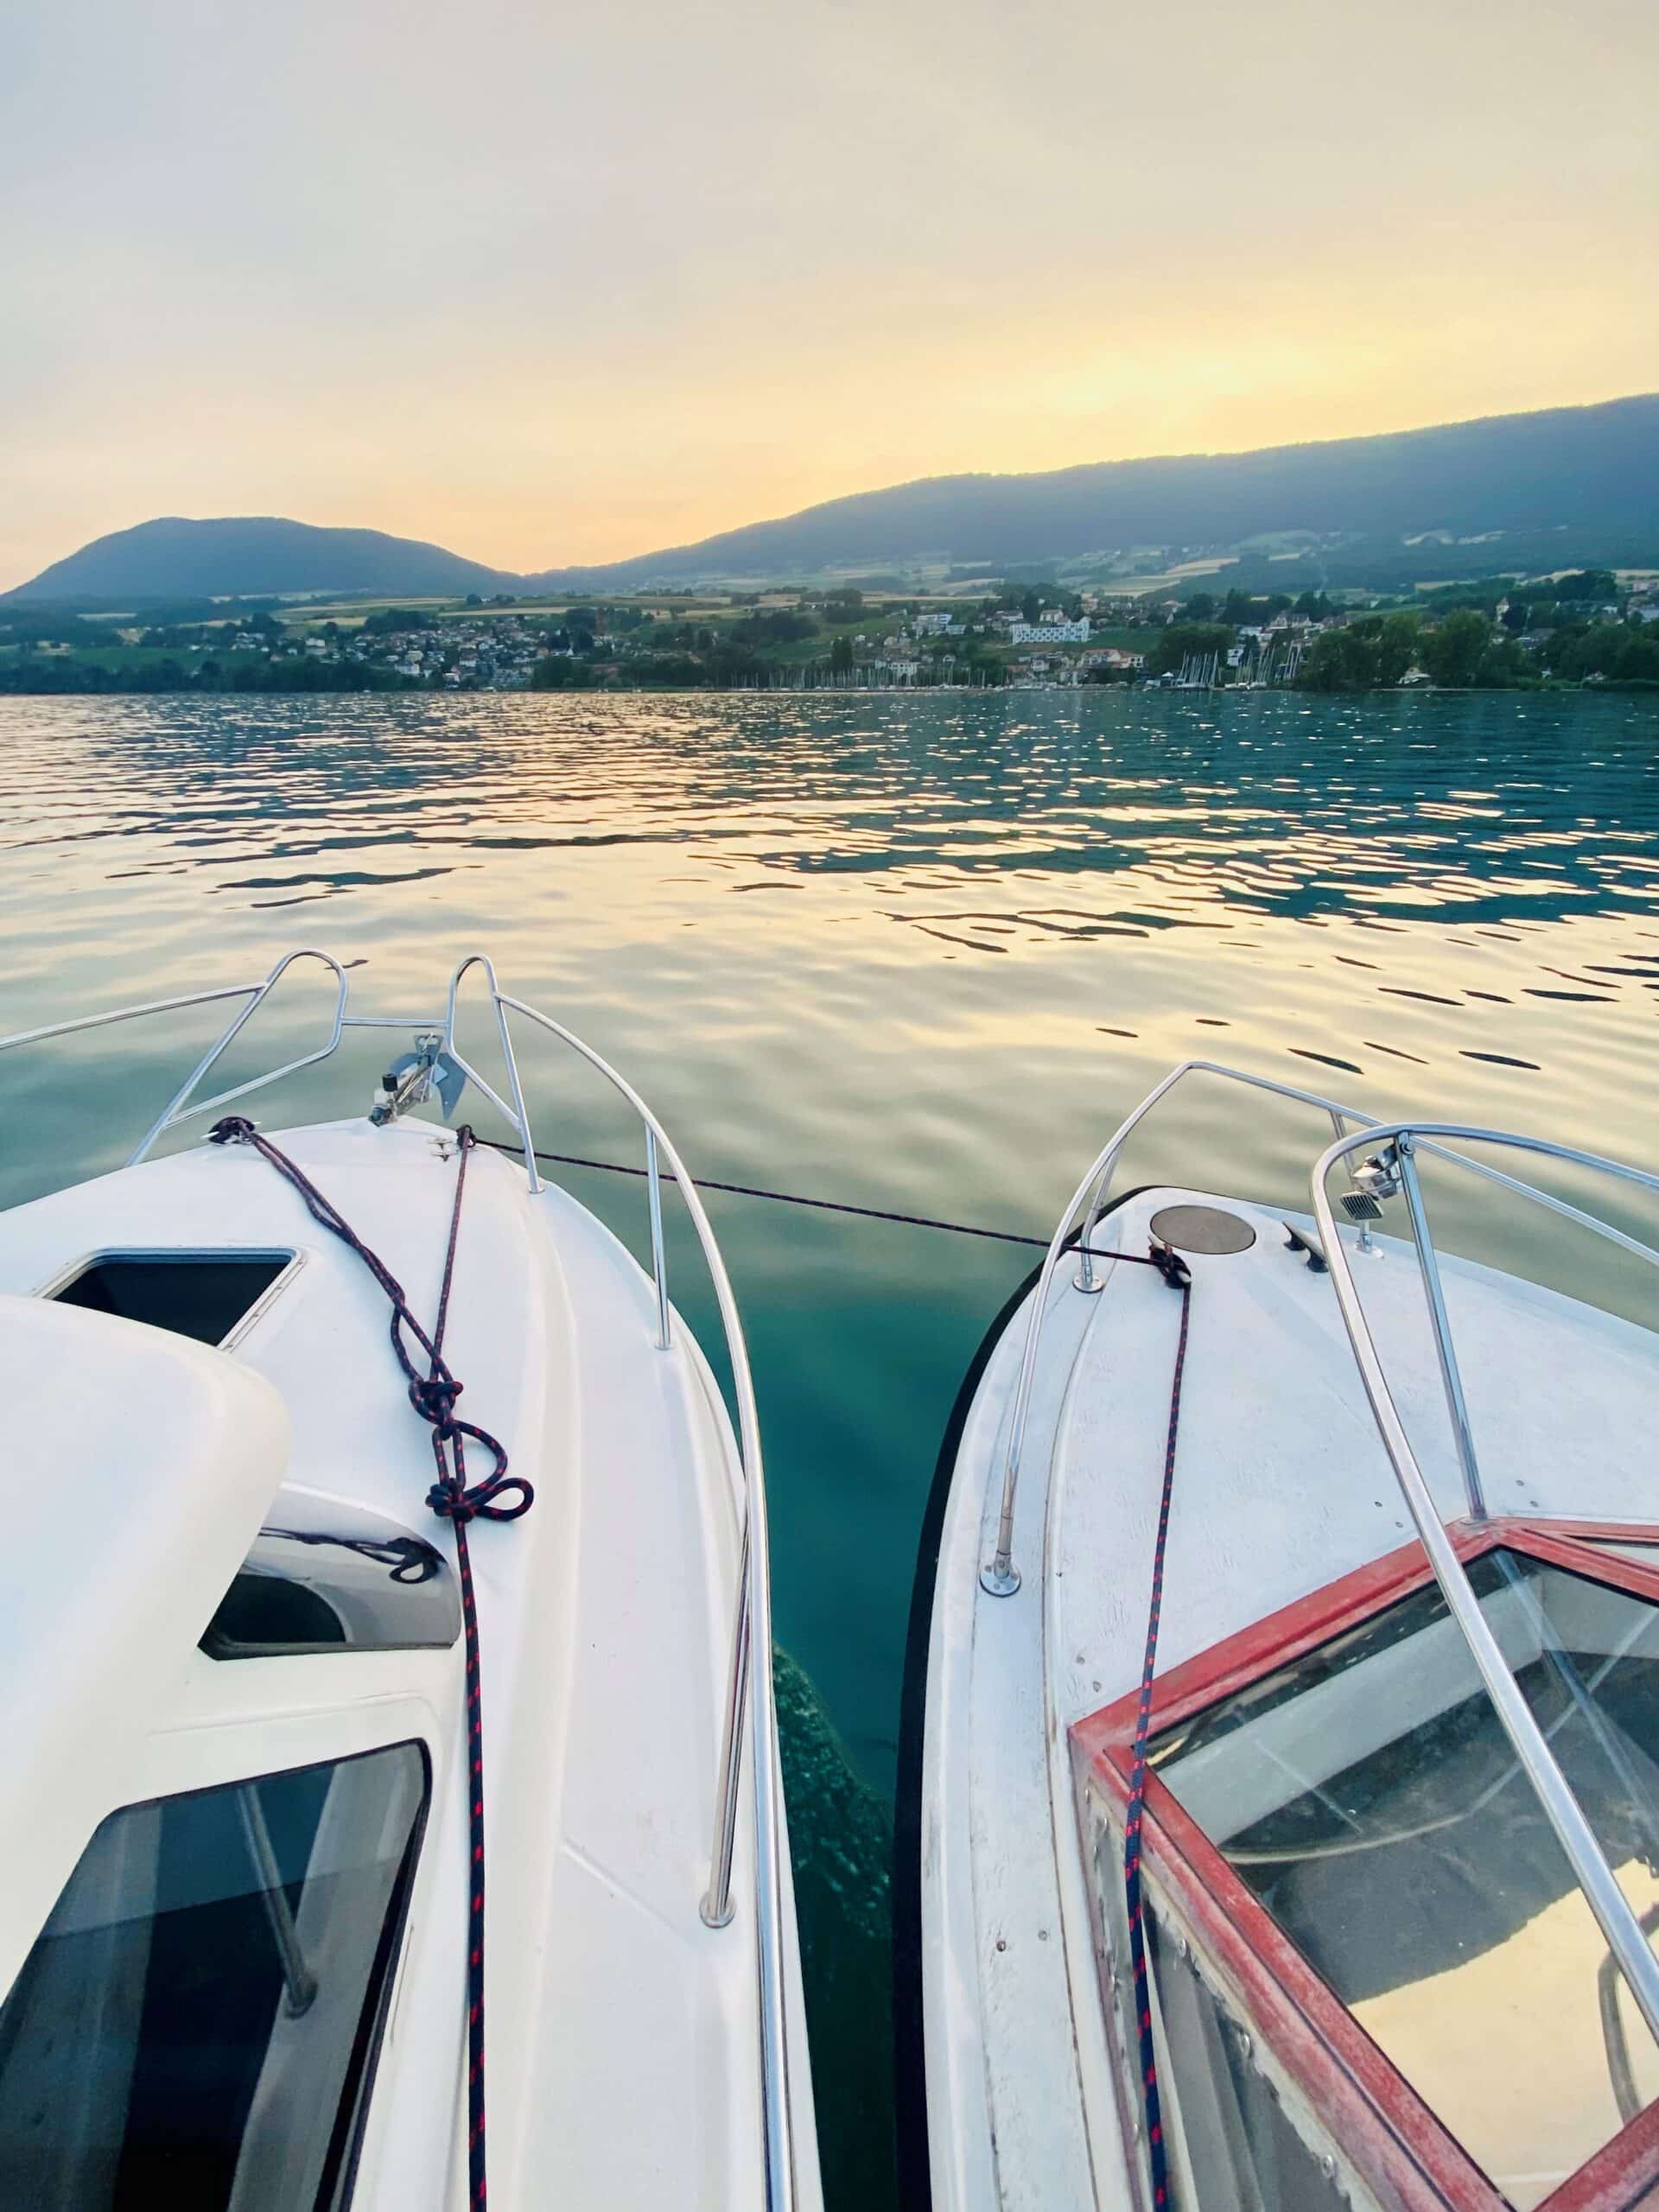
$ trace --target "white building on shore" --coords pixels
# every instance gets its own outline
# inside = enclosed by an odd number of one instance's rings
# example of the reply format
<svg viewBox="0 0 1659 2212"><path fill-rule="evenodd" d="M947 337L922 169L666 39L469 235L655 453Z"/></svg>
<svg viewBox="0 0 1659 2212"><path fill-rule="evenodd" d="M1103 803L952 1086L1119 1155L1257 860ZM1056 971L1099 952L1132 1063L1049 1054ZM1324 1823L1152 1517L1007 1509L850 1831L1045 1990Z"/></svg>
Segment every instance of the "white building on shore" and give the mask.
<svg viewBox="0 0 1659 2212"><path fill-rule="evenodd" d="M1050 617L1035 623L1015 621L1009 627L1010 642L1015 645L1028 645L1084 644L1088 641L1090 628L1089 617L1084 616L1073 621Z"/></svg>

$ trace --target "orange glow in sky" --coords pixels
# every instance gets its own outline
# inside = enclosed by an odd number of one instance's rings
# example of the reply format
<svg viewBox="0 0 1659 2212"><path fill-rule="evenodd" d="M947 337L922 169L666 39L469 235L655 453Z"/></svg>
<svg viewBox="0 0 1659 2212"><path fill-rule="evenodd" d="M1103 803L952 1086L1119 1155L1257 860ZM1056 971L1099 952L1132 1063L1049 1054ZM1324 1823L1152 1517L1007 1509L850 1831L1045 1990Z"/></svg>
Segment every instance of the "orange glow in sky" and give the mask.
<svg viewBox="0 0 1659 2212"><path fill-rule="evenodd" d="M1279 0L1245 10L1204 0L1177 10L1065 0L1029 13L984 0L808 0L801 6L628 0L574 13L517 0L298 0L278 12L64 0L14 25L0 99L0 588L95 536L160 514L269 513L393 530L512 569L622 556L906 478L1331 437L1610 397L1659 387L1659 164L1652 158L1659 12L1646 0L1572 10L1536 0L1402 0L1381 11Z"/></svg>

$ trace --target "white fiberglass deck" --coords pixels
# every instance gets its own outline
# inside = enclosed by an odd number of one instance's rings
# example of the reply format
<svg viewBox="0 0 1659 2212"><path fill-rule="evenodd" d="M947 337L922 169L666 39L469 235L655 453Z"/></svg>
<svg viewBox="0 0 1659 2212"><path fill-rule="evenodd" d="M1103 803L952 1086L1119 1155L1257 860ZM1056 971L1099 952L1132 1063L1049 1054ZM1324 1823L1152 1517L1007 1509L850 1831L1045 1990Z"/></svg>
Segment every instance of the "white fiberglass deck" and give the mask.
<svg viewBox="0 0 1659 2212"><path fill-rule="evenodd" d="M1012 1598L987 1595L979 1572L992 1551L1026 1308L1006 1328L983 1374L961 1442L935 1579L922 1789L922 1929L931 2179L938 2212L1132 2205L1123 2137L1139 2123L1109 2055L1074 1804L1068 1728L1133 1690L1139 1681L1180 1300L1151 1268L1107 1265L1099 1296L1077 1292L1069 1260L1055 1272L1041 1338L1012 1542L1023 1586ZM1224 1205L1257 1232L1247 1252L1187 1257L1194 1281L1158 1661L1159 1674L1406 1542L1413 1528L1369 1408L1329 1278L1287 1251L1279 1213L1167 1188L1135 1195L1099 1224L1095 1245L1144 1254L1151 1215L1184 1200ZM1659 1522L1659 1370L1650 1333L1513 1279L1441 1256L1491 1514ZM1465 1510L1433 1339L1410 1249L1386 1237L1351 1263L1413 1444L1446 1518Z"/></svg>
<svg viewBox="0 0 1659 2212"><path fill-rule="evenodd" d="M702 1923L739 1565L742 1480L730 1427L704 1363L683 1325L658 1351L653 1287L610 1234L558 1188L530 1194L521 1165L482 1147L472 1154L444 1354L466 1389L460 1412L499 1438L537 1500L522 1521L470 1530L481 1618L488 1861L490 2193L499 2205L760 2206L766 2202L750 1808L739 1815L735 1923L718 1930ZM253 1773L408 1736L428 1744L434 1774L430 1814L353 2202L387 2211L464 2202L463 1970L467 1827L457 1757L462 1709L461 1649L215 1663L194 1644L224 1586L221 1559L193 1560L188 1525L169 1549L178 1629L172 1667L138 1727L118 1700L80 1718L60 1746L65 1767L95 1776L99 1813L234 1772L245 1742ZM248 1147L203 1146L70 1189L0 1217L0 1291L30 1296L86 1255L122 1248L293 1248L303 1257L228 1353L185 1348L197 1365L229 1361L270 1383L292 1427L284 1498L318 1493L380 1513L448 1552L451 1540L423 1503L433 1472L429 1433L410 1406L387 1341L388 1306L360 1261L321 1230L270 1166ZM454 1141L427 1123L376 1128L362 1120L274 1135L392 1269L425 1324L434 1318L454 1187ZM57 1382L60 1491L71 1497L74 1438L109 1429L98 1363L66 1359ZM785 1951L798 2202L819 2201L791 1909ZM22 1910L0 1920L0 1984L9 1983L40 1922ZM152 1339L136 1325L62 1311L57 1338ZM13 1868L35 1848L27 1822L10 1822ZM7 1652L13 1680L29 1674L33 1655ZM41 1507L11 1504L18 1526Z"/></svg>

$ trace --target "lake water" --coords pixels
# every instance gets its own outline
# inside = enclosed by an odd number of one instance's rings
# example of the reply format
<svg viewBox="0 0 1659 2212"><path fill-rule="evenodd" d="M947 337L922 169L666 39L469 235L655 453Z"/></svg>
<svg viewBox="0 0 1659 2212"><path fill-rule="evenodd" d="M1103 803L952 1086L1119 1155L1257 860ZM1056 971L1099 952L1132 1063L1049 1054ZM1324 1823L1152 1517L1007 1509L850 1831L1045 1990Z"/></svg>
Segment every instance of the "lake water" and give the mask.
<svg viewBox="0 0 1659 2212"><path fill-rule="evenodd" d="M619 1064L659 1109L696 1174L1043 1235L1113 1122L1179 1057L1200 1053L1389 1111L1459 1116L1547 1134L1659 1166L1659 711L1637 700L1526 697L1193 700L1107 690L1097 694L233 701L0 701L0 1030L255 976L296 943L349 959L365 1004L424 1009L461 951L489 950L507 988L558 1014ZM905 1625L918 1524L957 1383L989 1320L1035 1255L991 1243L716 1196L710 1204L751 1337L772 1484L777 1635L795 1662L784 1695L827 2171L834 2211L886 2202L884 1850ZM199 1014L164 1039L144 1025L0 1063L0 1204L119 1160L212 1026ZM1302 1203L1324 1123L1293 1108L1249 1109L1212 1084L1177 1102L1131 1165ZM541 1142L566 1152L635 1160L632 1131L593 1084L527 1044L524 1068ZM385 1046L366 1045L300 1081L285 1117L362 1108ZM300 1051L321 1033L322 985L299 976L262 1018L273 1045ZM636 1239L643 1205L635 1186L581 1173L570 1186ZM709 1337L684 1241L675 1243L675 1292Z"/></svg>

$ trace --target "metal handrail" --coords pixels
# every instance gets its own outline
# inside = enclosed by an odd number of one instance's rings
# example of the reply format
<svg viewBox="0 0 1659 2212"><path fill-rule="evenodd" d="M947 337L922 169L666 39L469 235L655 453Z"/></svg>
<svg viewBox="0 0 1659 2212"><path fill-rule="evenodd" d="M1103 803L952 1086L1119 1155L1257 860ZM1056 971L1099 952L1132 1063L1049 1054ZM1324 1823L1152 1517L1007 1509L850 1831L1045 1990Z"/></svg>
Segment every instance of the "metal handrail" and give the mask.
<svg viewBox="0 0 1659 2212"><path fill-rule="evenodd" d="M1475 1442L1417 1166L1420 1152L1444 1160L1593 1232L1658 1268L1659 1250L1553 1193L1470 1157L1457 1147L1486 1142L1599 1173L1659 1194L1659 1176L1581 1149L1472 1125L1419 1121L1389 1123L1317 1094L1218 1064L1194 1058L1178 1065L1124 1119L1077 1185L1046 1250L1032 1302L1010 1423L995 1549L981 1568L980 1583L991 1596L1009 1597L1021 1586L1012 1557L1013 1515L1039 1339L1053 1274L1078 1210L1088 1200L1076 1287L1095 1291L1092 1240L1119 1156L1129 1135L1178 1083L1192 1072L1209 1072L1313 1106L1331 1116L1335 1135L1313 1171L1313 1208L1338 1305L1375 1420L1435 1579L1522 1767L1526 1773L1651 2035L1659 2044L1659 1962L1483 1612L1414 1454L1367 1322L1327 1187L1334 1166L1349 1167L1356 1154L1380 1152L1395 1164L1410 1221L1470 1514L1482 1519L1486 1512Z"/></svg>
<svg viewBox="0 0 1659 2212"><path fill-rule="evenodd" d="M1012 1559L1013 1522L1020 1464L1040 1337L1052 1275L1079 1208L1089 1199L1076 1287L1089 1293L1098 1287L1093 1272L1092 1239L1120 1154L1135 1128L1179 1082L1192 1073L1211 1074L1313 1106L1329 1114L1339 1135L1348 1121L1370 1125L1370 1116L1302 1089L1205 1059L1191 1058L1179 1063L1125 1117L1084 1175L1062 1215L1046 1251L1031 1305L1006 1454L995 1547L980 1570L981 1586L990 1595L1007 1598L1020 1589L1021 1578Z"/></svg>
<svg viewBox="0 0 1659 2212"><path fill-rule="evenodd" d="M247 1001L197 1065L133 1153L128 1165L137 1165L169 1127L268 1085L332 1055L347 1023L348 982L344 970L331 955L315 948L298 948L283 956L261 981L131 1005L0 1038L0 1052L147 1016L236 998ZM334 973L339 988L329 1038L321 1048L194 1105L186 1105L197 1086L245 1027L288 968L307 959L320 962Z"/></svg>
<svg viewBox="0 0 1659 2212"><path fill-rule="evenodd" d="M1046 1254L1033 1300L1011 1419L995 1548L980 1569L981 1586L990 1595L1007 1598L1019 1590L1021 1578L1012 1559L1013 1518L1039 1341L1053 1273L1079 1209L1088 1201L1075 1287L1090 1294L1103 1287L1094 1270L1093 1234L1101 1219L1119 1157L1130 1135L1170 1091L1190 1074L1208 1074L1281 1096L1327 1114L1338 1140L1353 1123L1370 1140L1382 1126L1376 1118L1352 1106L1281 1081L1203 1058L1188 1058L1172 1070L1123 1120L1084 1175L1063 1214ZM1546 1191L1517 1179L1485 1162L1468 1159L1431 1141L1423 1148L1435 1155L1451 1159L1489 1182L1529 1199L1646 1260L1659 1257L1637 1238Z"/></svg>
<svg viewBox="0 0 1659 2212"><path fill-rule="evenodd" d="M347 1027L428 1030L441 1040L442 1052L513 1127L519 1138L530 1194L543 1190L508 1022L509 1012L531 1021L567 1046L610 1083L640 1119L645 1132L658 1349L671 1349L671 1332L662 1207L662 1162L678 1185L711 1278L730 1362L738 1417L738 1451L745 1494L735 1609L725 1699L708 1886L698 1909L706 1926L718 1930L734 1918L732 1886L746 1725L751 1759L755 1851L754 1888L765 2170L768 2212L793 2212L797 2199L782 1933L784 1873L778 1811L782 1792L776 1729L766 1499L756 1402L741 1319L721 1255L696 1187L661 1122L620 1073L566 1026L501 990L490 958L476 953L460 963L450 980L444 1014L432 1020L349 1014L347 974L333 956L311 947L287 953L261 981L130 1006L0 1038L0 1052L147 1016L236 998L245 1001L152 1125L129 1164L140 1163L166 1131L330 1057ZM290 966L310 959L331 969L339 985L329 1036L321 1048L199 1102L194 1091ZM483 969L496 1020L512 1102L503 1098L455 1047L454 1029L460 985L473 968Z"/></svg>
<svg viewBox="0 0 1659 2212"><path fill-rule="evenodd" d="M1659 2043L1659 1962L1485 1618L1413 1451L1383 1369L1335 1220L1327 1185L1331 1171L1362 1147L1380 1143L1394 1149L1410 1217L1445 1392L1471 1514L1484 1518L1484 1506L1472 1432L1415 1161L1421 1146L1477 1173L1480 1166L1446 1144L1490 1143L1605 1173L1659 1194L1659 1176L1574 1147L1473 1125L1402 1121L1338 1137L1321 1154L1313 1172L1313 1198L1334 1291L1379 1433L1450 1615L1457 1622L1491 1700L1656 2043ZM1620 1241L1658 1267L1659 1253L1622 1236ZM1548 1196L1522 1183L1511 1184L1522 1194L1544 1201Z"/></svg>
<svg viewBox="0 0 1659 2212"><path fill-rule="evenodd" d="M454 1064L519 1131L529 1189L533 1196L543 1188L501 993L491 957L477 953L462 961L453 974L449 985L443 1032L443 1049ZM454 1039L458 991L462 980L474 966L484 969L497 1017L498 1033L514 1104L508 1106L457 1050ZM572 1043L622 1088L626 1088L607 1066L570 1037ZM656 1238L652 1244L660 1277L660 1256Z"/></svg>
<svg viewBox="0 0 1659 2212"><path fill-rule="evenodd" d="M197 1065L132 1154L130 1166L141 1162L161 1135L184 1120L206 1114L330 1056L339 1044L350 989L345 971L331 956L319 950L303 949L283 956ZM248 1022L288 967L304 960L316 960L330 969L337 979L338 991L331 1033L323 1046L288 1064L282 1068L222 1091L204 1101L189 1103L197 1086Z"/></svg>
<svg viewBox="0 0 1659 2212"><path fill-rule="evenodd" d="M659 1152L677 1182L709 1268L727 1340L738 1412L739 1452L745 1481L746 1509L709 1879L701 1916L710 1928L724 1927L732 1918L731 1882L746 1702L748 1709L755 1840L755 1900L768 2206L775 2212L790 2212L795 2202L781 1930L783 1872L777 1810L781 1794L772 1675L767 1510L756 1404L741 1324L725 1265L698 1192L664 1128L633 1088L594 1050L554 1019L505 994L496 994L498 1007L531 1020L568 1045L613 1084L645 1124L661 1338L667 1344L666 1266L661 1250Z"/></svg>

